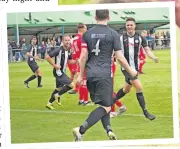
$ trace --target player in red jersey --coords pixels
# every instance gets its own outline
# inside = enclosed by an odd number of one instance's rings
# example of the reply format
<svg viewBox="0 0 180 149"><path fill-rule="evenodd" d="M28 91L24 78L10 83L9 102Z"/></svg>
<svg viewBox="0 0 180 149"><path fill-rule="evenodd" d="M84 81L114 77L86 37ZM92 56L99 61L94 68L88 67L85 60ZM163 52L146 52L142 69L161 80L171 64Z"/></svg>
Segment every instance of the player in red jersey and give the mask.
<svg viewBox="0 0 180 149"><path fill-rule="evenodd" d="M81 51L81 46L82 38L83 34L87 31L87 28L85 24L81 23L80 22L77 26L78 33L76 35L73 39L72 42L72 48L74 52L74 55L75 59L79 59ZM71 94L75 94L79 91L79 87L77 83L75 85L75 89L68 93ZM76 68L76 76L78 76L79 70L79 66L77 63Z"/></svg>
<svg viewBox="0 0 180 149"><path fill-rule="evenodd" d="M68 67L70 71L71 77L70 76L71 80L74 80L74 78L76 74L77 64L74 64L68 63ZM72 45L71 43L71 47L72 59L75 60L76 60L76 55L74 49L73 50Z"/></svg>
<svg viewBox="0 0 180 149"><path fill-rule="evenodd" d="M111 108L110 117L114 117L121 114L127 110L127 109L120 100L118 100L115 102L116 103L111 106ZM112 71L113 83L113 87L114 85L114 78L116 69L115 60L114 54L113 53L112 60ZM116 104L119 108L118 112L116 112ZM112 96L115 97L116 95L116 94L114 91Z"/></svg>
<svg viewBox="0 0 180 149"><path fill-rule="evenodd" d="M81 50L82 37L83 35L87 30L87 26L85 24L81 23L79 23L77 27L78 31L77 35L74 38L72 42L72 49L74 50L75 54L75 59L79 59L80 58ZM79 87L77 83L76 82L75 89L71 92L68 93L73 94L74 94L78 92L79 92L79 100L78 105L89 105L90 102L88 100L88 91L86 85L86 77L84 77L84 80L85 84ZM76 76L78 76L80 71L80 68L78 63L76 66Z"/></svg>
<svg viewBox="0 0 180 149"><path fill-rule="evenodd" d="M144 72L142 70L143 66L146 62L146 54L143 48L143 47L140 48L139 59L139 64L140 62L139 67L139 72L140 74L144 74ZM148 31L144 30L141 32L141 37L142 35L145 39L147 35L147 32Z"/></svg>

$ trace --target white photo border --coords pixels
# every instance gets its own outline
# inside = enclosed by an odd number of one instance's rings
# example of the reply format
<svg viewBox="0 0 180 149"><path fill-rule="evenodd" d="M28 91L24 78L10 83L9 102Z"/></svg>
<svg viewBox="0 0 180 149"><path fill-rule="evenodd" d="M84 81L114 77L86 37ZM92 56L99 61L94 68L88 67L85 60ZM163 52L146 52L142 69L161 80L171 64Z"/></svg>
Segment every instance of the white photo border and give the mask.
<svg viewBox="0 0 180 149"><path fill-rule="evenodd" d="M63 148L94 147L98 147L108 146L110 147L124 145L139 145L158 144L162 144L179 143L179 125L178 102L178 95L177 72L177 59L176 54L177 56L176 45L176 36L175 13L175 2L161 2L137 3L103 4L97 4L81 5L57 6L49 2L48 5L44 5L40 7L37 2L32 2L30 3L26 3L18 5L16 2L16 7L14 7L14 3L8 5L0 10L1 12L1 27L0 25L2 41L1 46L3 50L1 51L2 55L3 69L3 73L1 78L3 78L3 91L2 89L3 97L3 102L5 125L5 133L6 139L5 137L6 148L30 149L36 149L43 148L50 149ZM14 144L11 145L10 114L10 110L9 91L9 76L8 68L7 45L7 13L24 12L40 12L51 11L84 10L91 10L108 8L109 9L117 9L140 8L153 8L156 7L158 8L163 7L168 7L170 14L170 21L171 45L171 58L172 80L172 89L173 95L172 93L173 100L172 98L173 106L173 118L174 138L166 139L151 139L131 140L103 141L99 141L77 142L68 142L52 143L48 143Z"/></svg>

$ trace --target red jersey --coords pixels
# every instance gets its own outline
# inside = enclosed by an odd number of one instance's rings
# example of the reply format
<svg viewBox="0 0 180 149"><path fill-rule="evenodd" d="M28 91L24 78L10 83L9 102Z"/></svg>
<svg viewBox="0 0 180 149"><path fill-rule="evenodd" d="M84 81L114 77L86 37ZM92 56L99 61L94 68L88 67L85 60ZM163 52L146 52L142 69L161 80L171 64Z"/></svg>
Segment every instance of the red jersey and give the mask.
<svg viewBox="0 0 180 149"><path fill-rule="evenodd" d="M79 59L80 58L81 50L82 36L83 35L77 34L74 38L72 44L72 49L74 50L76 59Z"/></svg>
<svg viewBox="0 0 180 149"><path fill-rule="evenodd" d="M139 57L140 60L144 60L146 57L145 53L143 48L141 46L140 50Z"/></svg>

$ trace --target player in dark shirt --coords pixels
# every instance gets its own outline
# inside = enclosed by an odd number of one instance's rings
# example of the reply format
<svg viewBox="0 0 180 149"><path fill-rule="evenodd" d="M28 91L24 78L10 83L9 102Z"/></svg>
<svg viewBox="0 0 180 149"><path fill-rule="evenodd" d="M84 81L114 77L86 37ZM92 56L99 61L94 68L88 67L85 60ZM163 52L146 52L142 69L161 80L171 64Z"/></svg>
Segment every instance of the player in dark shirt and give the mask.
<svg viewBox="0 0 180 149"><path fill-rule="evenodd" d="M53 110L54 109L53 104L53 103L55 100L57 101L59 105L61 105L60 100L58 102L58 98L65 93L73 88L73 83L71 79L65 74L65 72L67 65L68 61L70 63L75 63L78 61L72 60L72 55L70 51L70 36L68 35L63 35L62 40L63 45L59 48L55 49L46 56L46 60L54 67L53 72L53 74L56 79L56 88L51 95L51 96L46 106L46 108ZM52 57L55 57L55 63L52 59Z"/></svg>
<svg viewBox="0 0 180 149"><path fill-rule="evenodd" d="M110 117L109 113L111 109L111 107L114 102L112 99L113 89L111 72L112 54L115 50L116 57L119 63L134 77L137 75L137 71L133 70L128 64L122 53L120 45L120 38L118 33L106 25L109 19L109 10L96 10L96 15L97 25L90 29L83 35L82 48L80 59L80 74L77 79L77 83L81 84L83 83L83 79L85 67L86 64L87 86L88 90L90 94L91 99L95 104L99 104L99 107L92 111L84 123L79 127L73 129L73 133L76 141L82 141L82 137L88 129L101 120L103 126L107 133L108 137L112 140L116 140L116 136L112 131L110 123Z"/></svg>
<svg viewBox="0 0 180 149"><path fill-rule="evenodd" d="M158 58L154 55L149 47L148 47L146 39L137 33L136 34L135 27L136 27L135 20L134 18L128 18L126 21L126 27L127 33L123 34L120 38L122 48L121 46L121 48L123 51L124 55L127 60L129 64L134 70L138 71L139 67L138 65L139 65L138 61L140 49L141 45L143 47L148 57L157 63L158 62ZM140 81L136 76L136 78L132 78L122 66L122 71L125 77L126 84L125 84L123 88L120 89L117 93L116 98L117 100L120 99L128 93L129 93L133 85L135 87L136 91L136 96L139 103L141 107L146 118L147 118L150 120L154 120L155 118L155 116L150 114L147 110L146 108L145 101L142 89L142 85Z"/></svg>
<svg viewBox="0 0 180 149"><path fill-rule="evenodd" d="M41 88L42 87L41 83L42 77L42 72L41 72L39 67L37 63L36 64L36 60L41 60L42 62L42 60L38 55L37 43L37 39L34 35L31 39L31 43L27 51L28 61L27 59L28 64L32 71L33 71L34 75L33 75L26 80L25 79L24 83L27 88L29 88L28 83L36 78L38 78L38 88Z"/></svg>

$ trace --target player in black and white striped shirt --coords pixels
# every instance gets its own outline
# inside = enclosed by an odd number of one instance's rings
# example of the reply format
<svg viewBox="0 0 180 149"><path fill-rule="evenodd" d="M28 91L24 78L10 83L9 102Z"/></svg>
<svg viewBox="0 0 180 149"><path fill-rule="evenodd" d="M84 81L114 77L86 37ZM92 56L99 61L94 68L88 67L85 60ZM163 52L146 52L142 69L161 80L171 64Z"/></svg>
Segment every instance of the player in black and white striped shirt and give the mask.
<svg viewBox="0 0 180 149"><path fill-rule="evenodd" d="M136 23L134 18L128 18L126 21L126 28L127 32L122 35L121 35L120 39L121 45L121 49L123 50L124 56L128 62L131 67L132 68L137 71L138 71L139 67L139 64L138 59L141 46L143 47L148 57L157 63L158 62L158 58L154 56L154 55L151 51L151 50L147 45L147 43L145 39L135 31ZM140 81L136 76L136 78L132 78L124 68L121 68L123 73L124 74L126 83L125 83L124 87L119 90L117 94L116 99L120 99L128 93L129 93L133 85L135 87L136 91L136 96L139 103L141 107L146 118L147 118L150 120L154 120L155 118L155 116L150 114L147 110L145 105L145 101L142 89L142 85Z"/></svg>
<svg viewBox="0 0 180 149"><path fill-rule="evenodd" d="M62 40L62 46L59 46L61 47L55 49L46 56L47 61L54 67L53 72L53 74L56 79L56 88L51 95L51 96L46 106L46 108L53 110L54 109L53 104L53 103L55 100L59 103L57 104L61 105L60 101L61 100L57 101L59 97L62 95L73 88L73 82L65 73L65 72L67 65L68 61L70 63L75 63L78 61L72 60L72 55L70 52L70 36L68 35L63 35ZM52 60L52 57L55 57L55 61Z"/></svg>
<svg viewBox="0 0 180 149"><path fill-rule="evenodd" d="M27 51L28 60L27 61L30 68L34 74L35 75L33 75L26 80L25 79L24 83L27 88L29 88L28 83L36 78L38 79L38 88L41 88L42 87L41 83L42 77L42 72L41 72L39 67L37 63L36 64L36 60L42 60L38 55L37 43L37 39L34 35L31 39L31 43Z"/></svg>

